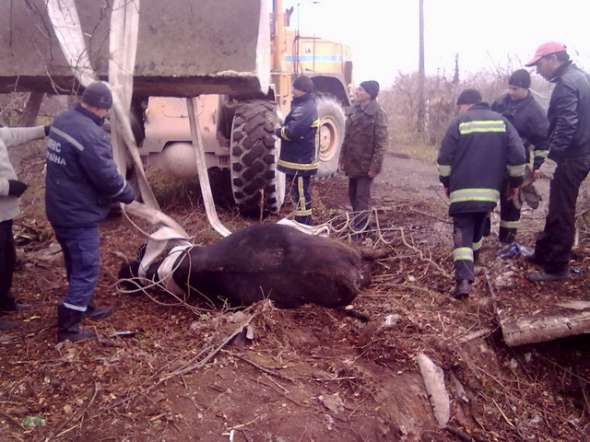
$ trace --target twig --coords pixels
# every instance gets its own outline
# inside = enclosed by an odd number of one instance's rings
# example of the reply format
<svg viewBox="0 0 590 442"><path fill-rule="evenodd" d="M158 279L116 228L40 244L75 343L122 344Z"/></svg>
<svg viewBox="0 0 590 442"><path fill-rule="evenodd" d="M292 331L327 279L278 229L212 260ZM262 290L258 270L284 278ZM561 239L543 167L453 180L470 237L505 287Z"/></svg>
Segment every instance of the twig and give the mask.
<svg viewBox="0 0 590 442"><path fill-rule="evenodd" d="M446 224L452 224L452 222L447 219L444 219L432 214L427 213L413 208L408 209L412 212L435 219Z"/></svg>
<svg viewBox="0 0 590 442"><path fill-rule="evenodd" d="M258 415L253 419L245 423L232 426L232 427L227 428L226 432L223 433L223 435L229 435L229 432L241 429L254 423L260 419L262 419L266 417L266 415Z"/></svg>
<svg viewBox="0 0 590 442"><path fill-rule="evenodd" d="M15 419L9 415L4 412L0 410L0 416L1 416L7 420L7 421L18 429L20 430L24 430L25 428Z"/></svg>
<svg viewBox="0 0 590 442"><path fill-rule="evenodd" d="M281 374L267 368L263 367L248 359L236 353L228 352L230 351L225 351L225 353L229 354L251 365L261 371L268 374L276 377L283 380L293 383L295 383L294 380Z"/></svg>
<svg viewBox="0 0 590 442"><path fill-rule="evenodd" d="M232 333L223 340L220 345L215 348L206 356L201 360L193 364L184 367L166 375L160 378L157 384L161 384L163 382L176 376L185 374L202 367L217 354L230 342L238 335L242 332L244 328L248 326L253 319L259 314L257 312L253 314Z"/></svg>
<svg viewBox="0 0 590 442"><path fill-rule="evenodd" d="M490 327L487 327L475 332L471 333L459 338L456 338L457 340L460 344L464 344L473 340L476 339L486 336L493 333L496 330Z"/></svg>
<svg viewBox="0 0 590 442"><path fill-rule="evenodd" d="M450 425L446 425L445 429L452 434L457 437L462 441L467 442L487 442L487 441L476 436L468 434L458 428L455 427Z"/></svg>
<svg viewBox="0 0 590 442"><path fill-rule="evenodd" d="M500 413L503 418L510 427L514 429L516 428L514 424L510 421L503 411L497 403L492 397L491 399L492 401Z"/></svg>
<svg viewBox="0 0 590 442"><path fill-rule="evenodd" d="M87 403L85 407L77 415L73 415L62 423L58 427L53 434L58 434L55 436L51 435L46 438L44 442L48 442L53 439L58 439L72 430L76 428L79 425L77 424L63 431L60 431L72 421L76 421L82 418L93 403L97 395L99 389L95 382L93 393L90 399Z"/></svg>
<svg viewBox="0 0 590 442"><path fill-rule="evenodd" d="M401 226L397 229L400 231L402 242L405 246L417 253L418 253L419 257L422 261L426 261L431 263L444 277L448 279L452 279L451 277L440 265L429 258L426 258L421 250L412 245L408 243L405 237L404 230Z"/></svg>

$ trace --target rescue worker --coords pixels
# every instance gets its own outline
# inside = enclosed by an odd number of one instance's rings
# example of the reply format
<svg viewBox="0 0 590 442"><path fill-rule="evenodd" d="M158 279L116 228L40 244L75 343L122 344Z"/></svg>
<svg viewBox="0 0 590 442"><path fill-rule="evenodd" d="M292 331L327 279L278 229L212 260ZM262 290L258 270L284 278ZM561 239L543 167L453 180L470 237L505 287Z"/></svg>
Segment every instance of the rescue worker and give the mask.
<svg viewBox="0 0 590 442"><path fill-rule="evenodd" d="M292 87L293 99L291 105L291 109L282 126L276 129L275 133L281 140L280 158L278 162L278 169L286 174L287 183L295 208L294 212L296 221L304 224L311 225L312 219L312 203L310 185L311 177L316 174L319 166L316 145L316 136L320 123L315 99L313 95L314 87L312 80L308 76L301 75L294 80Z"/></svg>
<svg viewBox="0 0 590 442"><path fill-rule="evenodd" d="M550 185L549 207L544 230L536 242L535 251L531 261L536 264L543 267L543 271L528 273L527 278L534 282L561 280L568 277L570 254L574 243L576 202L580 186L590 171L590 76L572 63L564 44L556 42L548 42L539 46L527 66L536 66L536 72L548 81L555 83L548 109L549 128L547 145L549 149L548 158L536 174L552 177Z"/></svg>
<svg viewBox="0 0 590 442"><path fill-rule="evenodd" d="M50 131L46 159L46 213L63 251L68 282L68 287L64 299L57 307L58 325L58 342L65 340L76 341L94 336L92 331L81 329L79 325L83 318L99 319L112 314L112 307L94 307L93 298L99 274L100 260L100 244L98 223L107 217L112 202L131 203L135 197L134 190L119 173L113 160L112 148L107 134L103 129L104 120L112 105L111 91L105 83L95 82L86 88L79 103L72 109L61 114L56 118Z"/></svg>
<svg viewBox="0 0 590 442"><path fill-rule="evenodd" d="M46 136L49 130L49 126L41 126L22 128L12 128L0 126L0 314L18 311L22 305L15 299L11 293L12 280L16 262L16 256L13 232L13 219L19 214L19 199L27 189L27 185L18 179L13 166L10 161L8 153L8 147L26 143ZM0 329L6 329L12 325L8 321L0 321Z"/></svg>
<svg viewBox="0 0 590 442"><path fill-rule="evenodd" d="M450 200L449 215L453 217L454 225L454 242L453 259L455 269L456 287L452 295L459 299L467 297L471 291L471 286L474 280L474 263L477 262L482 240L486 217L494 209L502 191L502 184L508 171L511 195L514 195L523 178L526 158L523 144L511 123L501 115L491 110L488 104L482 101L481 93L474 89L466 89L459 96L457 102L459 114L451 123L442 142L438 157L438 163L440 179Z"/></svg>
<svg viewBox="0 0 590 442"><path fill-rule="evenodd" d="M492 105L492 110L501 114L509 120L517 131L524 145L527 158L526 164L530 164L530 149L533 148L533 171L537 170L546 158L548 153L546 142L548 126L548 121L544 111L529 90L531 83L530 75L526 69L519 69L512 73L508 82L508 92L495 101ZM521 213L520 201L508 199L508 192L501 192L500 199L500 213L501 217L499 239L503 243L511 243L515 241ZM531 185L521 188L520 192L528 192L534 196L535 190ZM509 187L508 179L503 187Z"/></svg>
<svg viewBox="0 0 590 442"><path fill-rule="evenodd" d="M354 217L353 226L357 230L366 227L368 220L368 211L370 204L371 187L374 179L381 171L384 153L388 142L388 130L386 114L376 100L379 93L379 83L375 81L363 81L355 91L355 102L347 119L341 157L342 167L345 173L349 178L349 197L353 212L362 212Z"/></svg>

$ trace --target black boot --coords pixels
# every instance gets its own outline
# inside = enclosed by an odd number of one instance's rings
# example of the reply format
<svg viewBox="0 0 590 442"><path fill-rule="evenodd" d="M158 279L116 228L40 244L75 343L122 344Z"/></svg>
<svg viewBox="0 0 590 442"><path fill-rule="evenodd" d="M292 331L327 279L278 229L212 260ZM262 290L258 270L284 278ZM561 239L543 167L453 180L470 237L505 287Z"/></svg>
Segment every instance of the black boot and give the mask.
<svg viewBox="0 0 590 442"><path fill-rule="evenodd" d="M14 329L18 326L18 323L13 321L3 320L0 319L0 331L8 331Z"/></svg>
<svg viewBox="0 0 590 442"><path fill-rule="evenodd" d="M464 299L469 296L469 295L471 291L471 282L468 280L457 280L457 284L455 289L451 295L457 299Z"/></svg>
<svg viewBox="0 0 590 442"><path fill-rule="evenodd" d="M547 282L564 280L569 277L569 269L567 269L554 273L549 273L543 270L543 271L530 272L526 276L527 279L532 282Z"/></svg>
<svg viewBox="0 0 590 442"><path fill-rule="evenodd" d="M109 316L113 313L113 308L109 306L100 307L96 307L93 303L89 304L85 313L84 314L85 317L92 320L98 320L103 319Z"/></svg>
<svg viewBox="0 0 590 442"><path fill-rule="evenodd" d="M531 264L542 267L545 265L545 260L535 252L531 255L526 257L526 261Z"/></svg>
<svg viewBox="0 0 590 442"><path fill-rule="evenodd" d="M74 342L82 340L96 337L95 333L89 330L81 329L79 325L85 313L76 310L70 309L60 304L57 309L58 315L58 329L57 340L60 342L67 340Z"/></svg>
<svg viewBox="0 0 590 442"><path fill-rule="evenodd" d="M4 297L0 297L0 314L5 313L13 312L17 312L21 310L26 309L30 307L29 305L18 302L15 298L10 295Z"/></svg>

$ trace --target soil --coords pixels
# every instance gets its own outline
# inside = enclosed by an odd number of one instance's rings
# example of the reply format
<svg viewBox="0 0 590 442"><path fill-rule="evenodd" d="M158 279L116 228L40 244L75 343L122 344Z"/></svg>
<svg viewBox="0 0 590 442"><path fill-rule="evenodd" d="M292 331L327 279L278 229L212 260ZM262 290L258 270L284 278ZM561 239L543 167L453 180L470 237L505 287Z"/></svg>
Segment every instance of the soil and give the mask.
<svg viewBox="0 0 590 442"><path fill-rule="evenodd" d="M336 311L313 306L281 311L266 301L244 310L211 309L196 300L176 300L156 291L137 295L121 294L116 289L117 273L124 257L133 258L144 237L122 217L109 219L101 226L102 272L95 303L117 307L111 318L85 324L98 332L100 339L86 342L56 344L55 310L67 284L60 255L47 253L54 241L43 211L43 146L27 145L21 177L32 185L23 201L24 216L15 221L20 260L14 283L14 294L31 308L2 318L18 322L16 329L0 333L0 441L36 440L135 441L434 441L479 440L581 441L589 439L590 340L584 336L533 346L510 348L503 343L485 276L479 277L472 297L458 302L448 295L452 288L451 233L446 200L438 183L434 165L388 154L382 175L376 179L372 230L359 245L387 252L373 263L371 285L355 299L354 307L372 318L367 324ZM508 284L496 288L498 299L531 308L531 303L573 293L588 300L588 260L583 241L574 263L580 274L566 284L533 285L523 278L529 267L522 259L496 259L497 243L492 235L482 250L487 275L493 283L510 271ZM210 243L218 239L207 223L195 183L173 184L158 179L154 187L164 210L182 224L198 243ZM451 401L451 419L447 429L438 429L415 359L422 351L443 369ZM343 224L347 181L341 176L316 182L314 192L316 220ZM525 213L519 241L532 248L534 232L542 227L543 209ZM221 220L233 231L255 221L242 219L233 209L220 209ZM246 338L241 330L250 322L253 339ZM338 237L352 241L345 228ZM115 335L128 330L129 337Z"/></svg>

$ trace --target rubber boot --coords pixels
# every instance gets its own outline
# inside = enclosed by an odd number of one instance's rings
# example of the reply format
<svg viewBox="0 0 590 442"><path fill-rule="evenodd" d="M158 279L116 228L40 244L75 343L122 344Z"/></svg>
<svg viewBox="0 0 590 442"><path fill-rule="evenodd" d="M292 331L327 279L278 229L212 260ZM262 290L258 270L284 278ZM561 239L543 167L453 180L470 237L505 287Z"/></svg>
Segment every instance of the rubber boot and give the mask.
<svg viewBox="0 0 590 442"><path fill-rule="evenodd" d="M530 272L526 276L527 279L532 282L544 282L559 281L563 280L568 279L569 275L569 269L566 269L559 272L553 273L549 273L543 270L543 271Z"/></svg>
<svg viewBox="0 0 590 442"><path fill-rule="evenodd" d="M96 307L93 303L89 304L85 313L84 312L84 317L85 317L91 320L100 320L110 316L113 312L113 308L109 306L100 307Z"/></svg>
<svg viewBox="0 0 590 442"><path fill-rule="evenodd" d="M455 289L452 294L456 299L464 299L469 296L469 295L471 291L471 282L468 280L457 280L457 284Z"/></svg>
<svg viewBox="0 0 590 442"><path fill-rule="evenodd" d="M6 297L0 297L0 314L5 313L17 312L26 309L30 307L30 305L22 303L18 301L13 297L10 294Z"/></svg>
<svg viewBox="0 0 590 442"><path fill-rule="evenodd" d="M0 319L0 331L8 331L17 328L18 324L17 322L13 321L4 320Z"/></svg>
<svg viewBox="0 0 590 442"><path fill-rule="evenodd" d="M70 309L60 304L57 308L58 318L58 326L57 341L60 342L67 340L74 342L97 337L94 332L80 328L80 323L85 313L76 310Z"/></svg>

